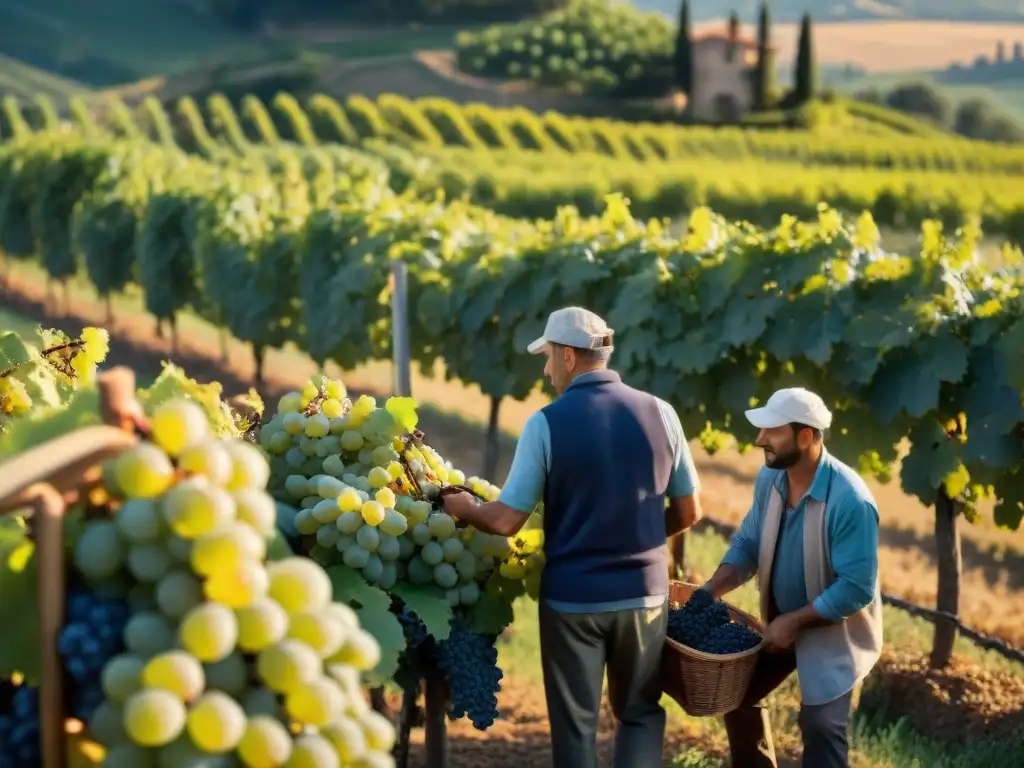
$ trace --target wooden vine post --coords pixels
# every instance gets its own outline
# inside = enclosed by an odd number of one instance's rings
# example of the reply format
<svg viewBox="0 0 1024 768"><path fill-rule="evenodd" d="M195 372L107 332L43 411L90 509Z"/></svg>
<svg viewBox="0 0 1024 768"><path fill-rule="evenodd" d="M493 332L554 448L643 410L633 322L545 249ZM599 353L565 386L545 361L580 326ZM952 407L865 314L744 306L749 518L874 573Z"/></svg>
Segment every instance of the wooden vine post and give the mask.
<svg viewBox="0 0 1024 768"><path fill-rule="evenodd" d="M399 712L395 756L397 768L408 768L410 732L416 717L419 688L424 689L424 719L426 764L432 768L448 768L447 718L448 704L448 688L443 673L430 664L422 685L416 685L409 691L403 692L403 702ZM411 354L408 311L408 264L396 258L392 261L388 284L392 295L392 329L393 383L394 395L401 397L411 397ZM409 476L415 484L414 475L409 470Z"/></svg>
<svg viewBox="0 0 1024 768"><path fill-rule="evenodd" d="M959 617L962 583L962 562L961 543L958 521L961 510L961 503L947 495L944 489L940 489L935 502L935 526L936 560L938 576L936 607L938 611ZM930 665L934 670L948 667L951 662L958 631L956 623L940 617L935 622Z"/></svg>

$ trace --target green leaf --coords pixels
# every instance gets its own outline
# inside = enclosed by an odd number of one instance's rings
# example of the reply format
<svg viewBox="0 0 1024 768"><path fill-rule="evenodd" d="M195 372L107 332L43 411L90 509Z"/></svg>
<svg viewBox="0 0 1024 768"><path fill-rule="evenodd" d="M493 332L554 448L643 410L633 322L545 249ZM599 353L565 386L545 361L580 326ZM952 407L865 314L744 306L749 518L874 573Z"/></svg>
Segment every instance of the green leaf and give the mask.
<svg viewBox="0 0 1024 768"><path fill-rule="evenodd" d="M998 526L1012 530L1018 530L1024 518L1024 478L1018 473L1004 475L1004 480L996 485L996 496L1000 500L994 511L994 520Z"/></svg>
<svg viewBox="0 0 1024 768"><path fill-rule="evenodd" d="M354 570L344 565L336 565L325 570L332 582L334 601L347 603L354 602L363 608L370 610L377 610L390 611L392 600L388 593L368 583L360 572Z"/></svg>
<svg viewBox="0 0 1024 768"><path fill-rule="evenodd" d="M9 432L0 441L0 456L9 456L23 452L45 442L83 427L100 423L98 391L91 388L74 391L66 406L34 408L24 415L12 421Z"/></svg>
<svg viewBox="0 0 1024 768"><path fill-rule="evenodd" d="M356 609L362 628L373 636L378 641L381 651L381 660L371 673L380 683L392 678L398 669L399 657L406 647L406 640L402 626L395 615L378 604L372 604Z"/></svg>
<svg viewBox="0 0 1024 768"><path fill-rule="evenodd" d="M514 618L514 613L510 600L485 589L473 611L473 631L480 634L500 634L511 624Z"/></svg>
<svg viewBox="0 0 1024 768"><path fill-rule="evenodd" d="M424 622L428 633L436 640L441 641L447 639L450 634L451 622L453 614L451 606L443 592L439 588L432 586L417 586L405 583L400 583L391 590L393 595L399 599Z"/></svg>
<svg viewBox="0 0 1024 768"><path fill-rule="evenodd" d="M410 432L415 429L418 422L418 416L416 410L416 401L410 397L390 397L387 401L385 406L388 413L392 415L396 421L406 432Z"/></svg>
<svg viewBox="0 0 1024 768"><path fill-rule="evenodd" d="M937 490L949 476L957 472L961 464L957 454L956 445L937 422L929 422L912 428L908 437L912 444L911 450L903 461L900 475L903 488L906 493L915 495L926 505L934 505Z"/></svg>
<svg viewBox="0 0 1024 768"><path fill-rule="evenodd" d="M7 678L18 672L31 684L37 684L41 673L40 642L38 620L39 614L35 549L28 535L28 530L22 518L12 516L0 519L0 622L6 628L0 640L0 678Z"/></svg>

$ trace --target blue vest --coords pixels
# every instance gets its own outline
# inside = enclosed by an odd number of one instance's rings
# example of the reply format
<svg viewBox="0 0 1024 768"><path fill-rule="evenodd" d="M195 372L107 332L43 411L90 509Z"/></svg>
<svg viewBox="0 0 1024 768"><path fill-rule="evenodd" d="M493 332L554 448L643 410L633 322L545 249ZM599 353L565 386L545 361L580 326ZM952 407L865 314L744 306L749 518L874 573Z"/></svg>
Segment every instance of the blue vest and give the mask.
<svg viewBox="0 0 1024 768"><path fill-rule="evenodd" d="M668 593L667 553L665 529L665 496L673 464L672 446L655 397L623 384L617 372L600 370L575 383L542 411L550 429L551 459L544 492L545 567L542 575L541 594L544 599L580 603L596 603L663 595Z"/></svg>

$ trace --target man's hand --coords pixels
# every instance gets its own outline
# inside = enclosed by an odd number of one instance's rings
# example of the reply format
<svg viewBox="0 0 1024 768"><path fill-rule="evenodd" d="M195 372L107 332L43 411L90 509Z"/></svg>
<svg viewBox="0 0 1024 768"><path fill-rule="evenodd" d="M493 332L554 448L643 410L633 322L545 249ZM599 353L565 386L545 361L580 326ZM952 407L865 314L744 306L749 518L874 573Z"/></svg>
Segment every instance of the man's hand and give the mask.
<svg viewBox="0 0 1024 768"><path fill-rule="evenodd" d="M446 512L453 517L457 519L464 515L467 509L474 508L477 504L475 497L464 491L452 494L447 494L442 497L443 506Z"/></svg>
<svg viewBox="0 0 1024 768"><path fill-rule="evenodd" d="M770 622L763 635L764 650L769 653L776 653L793 648L800 628L798 618L793 613L780 615Z"/></svg>

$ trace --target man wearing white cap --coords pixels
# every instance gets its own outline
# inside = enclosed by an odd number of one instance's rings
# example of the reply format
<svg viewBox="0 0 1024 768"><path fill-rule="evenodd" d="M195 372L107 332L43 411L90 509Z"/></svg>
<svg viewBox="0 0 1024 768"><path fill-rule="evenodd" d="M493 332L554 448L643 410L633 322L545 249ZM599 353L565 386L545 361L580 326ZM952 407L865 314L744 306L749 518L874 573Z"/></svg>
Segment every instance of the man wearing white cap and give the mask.
<svg viewBox="0 0 1024 768"><path fill-rule="evenodd" d="M803 765L812 768L846 768L848 764L847 730L853 689L869 672L879 657L882 643L882 613L877 569L878 511L870 491L856 472L825 451L822 434L831 426L832 415L819 396L799 387L776 391L763 406L746 411L747 418L759 431L755 444L764 450L765 465L756 479L753 503L715 574L703 587L718 599L757 575L765 626L764 648L744 703L724 717L734 768L775 767L776 761L767 715L760 702L796 670L803 695L799 721L804 743Z"/></svg>
<svg viewBox="0 0 1024 768"><path fill-rule="evenodd" d="M697 476L679 418L669 405L650 394L629 387L608 367L614 333L595 313L573 306L551 313L543 335L528 346L528 352L547 355L544 372L560 397L526 421L500 500L476 506L468 494L445 497L447 511L481 530L514 536L540 501L544 501L545 563L541 584L540 641L554 763L559 768L597 768L597 728L604 675L607 670L610 703L618 722L615 741L615 768L661 768L665 715L660 703L659 666L667 626L668 566L666 539L690 527L700 516Z"/></svg>

